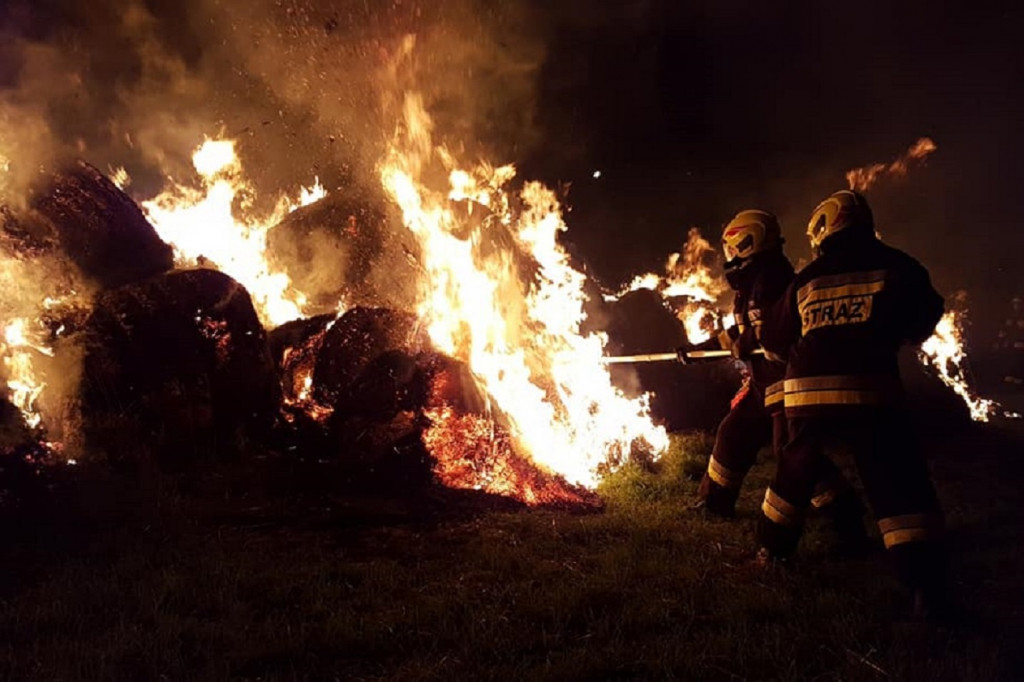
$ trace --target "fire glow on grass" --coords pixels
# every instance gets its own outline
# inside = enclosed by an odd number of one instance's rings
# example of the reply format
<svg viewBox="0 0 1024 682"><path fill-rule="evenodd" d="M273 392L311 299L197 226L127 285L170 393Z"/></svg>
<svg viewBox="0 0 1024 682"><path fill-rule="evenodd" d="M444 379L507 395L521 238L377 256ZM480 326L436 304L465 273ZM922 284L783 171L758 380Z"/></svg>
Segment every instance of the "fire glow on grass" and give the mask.
<svg viewBox="0 0 1024 682"><path fill-rule="evenodd" d="M636 277L618 293L605 295L605 300L616 301L627 293L641 289L649 289L660 293L664 299L684 299L684 304L669 306L684 326L689 343L699 343L709 338L721 315L715 304L719 296L728 288L720 278L714 276L708 262L710 255L715 253L709 242L703 238L697 228L691 228L682 251L670 255L665 266L665 274L647 273Z"/></svg>
<svg viewBox="0 0 1024 682"><path fill-rule="evenodd" d="M595 488L601 466L613 466L637 447L658 453L668 446L667 432L650 421L648 395L631 401L614 387L603 363L605 336L582 334L585 275L572 268L556 236L566 228L554 192L537 182L528 182L517 195L505 188L515 175L514 167L481 164L471 171L459 168L450 154L432 141L432 123L419 96L410 93L404 100L403 119L379 172L384 188L402 210L404 222L420 243L424 270L418 311L436 348L466 363L497 408L505 415L517 446L537 463L578 485Z"/></svg>
<svg viewBox="0 0 1024 682"><path fill-rule="evenodd" d="M197 190L172 183L172 187L153 199L142 203L144 211L162 239L173 246L178 266L195 266L203 258L247 288L263 324L274 326L302 317L307 300L301 292L295 291L286 273L270 271L266 256L268 231L293 210L323 198L327 194L317 180L312 187L302 189L297 200L281 197L271 216L257 220L236 218L233 212L237 198L242 211L249 207L243 198L252 194L244 178L233 140L207 139L193 154L193 164L202 181L202 188Z"/></svg>

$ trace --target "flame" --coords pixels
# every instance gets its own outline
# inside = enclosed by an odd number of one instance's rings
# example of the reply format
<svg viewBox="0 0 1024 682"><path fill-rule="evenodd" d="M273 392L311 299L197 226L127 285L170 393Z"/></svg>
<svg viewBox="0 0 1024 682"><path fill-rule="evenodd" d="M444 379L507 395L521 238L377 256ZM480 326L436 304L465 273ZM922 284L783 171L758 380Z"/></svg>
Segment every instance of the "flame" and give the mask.
<svg viewBox="0 0 1024 682"><path fill-rule="evenodd" d="M124 191L131 182L131 179L127 171L122 165L116 168L108 168L109 172L109 178L118 189Z"/></svg>
<svg viewBox="0 0 1024 682"><path fill-rule="evenodd" d="M515 175L514 167L481 164L471 171L458 168L448 151L432 143L432 123L418 95L410 94L404 99L403 120L380 168L381 184L402 210L404 224L419 241L424 269L418 311L436 348L467 363L475 377L507 419L515 445L541 465L574 483L595 488L601 467L614 465L638 446L660 453L667 445L667 433L649 420L649 396L631 401L612 385L608 370L601 362L606 337L599 335L581 336L585 276L570 265L556 237L566 229L554 192L536 182L526 183L517 195L504 188ZM467 220L474 213L482 214L482 220Z"/></svg>
<svg viewBox="0 0 1024 682"><path fill-rule="evenodd" d="M317 356L330 329L343 314L339 311L338 316L320 331L306 339L298 346L287 348L284 352L281 365L284 394L284 405L290 409L285 411L285 418L292 421L292 411L300 411L313 420L322 423L333 413L333 408L318 401L313 391L314 384L313 375Z"/></svg>
<svg viewBox="0 0 1024 682"><path fill-rule="evenodd" d="M449 487L468 488L520 499L530 505L548 504L595 505L599 504L595 495L584 489L571 487L557 477L539 470L517 453L508 433L497 427L492 419L472 414L459 414L449 406L428 409L424 412L430 424L423 434L423 442L436 460L435 475Z"/></svg>
<svg viewBox="0 0 1024 682"><path fill-rule="evenodd" d="M50 256L41 254L14 241L0 240L0 378L6 389L6 399L19 410L26 425L33 429L56 424L58 415L47 411L58 407L59 395L51 401L43 392L56 385L58 394L71 383L67 375L55 378L51 375L54 352L52 343L67 330L62 322L75 307L87 304L88 296L79 294L68 271ZM0 238L5 235L0 228Z"/></svg>
<svg viewBox="0 0 1024 682"><path fill-rule="evenodd" d="M862 191L868 190L875 182L883 177L903 177L908 173L910 161L921 160L937 149L935 144L930 138L922 137L904 153L890 164L878 163L848 171L846 177L851 190Z"/></svg>
<svg viewBox="0 0 1024 682"><path fill-rule="evenodd" d="M22 414L26 424L31 428L38 428L43 418L37 407L36 403L46 384L39 378L34 361L38 353L52 358L53 352L40 340L43 332L30 329L30 321L24 318L17 318L4 327L3 339L0 343L0 352L8 377L9 400Z"/></svg>
<svg viewBox="0 0 1024 682"><path fill-rule="evenodd" d="M262 219L239 219L234 216L234 205L238 197L243 210L252 206L244 197L252 195L252 190L242 175L242 167L232 140L208 139L193 153L193 164L202 182L202 190L197 190L176 184L155 198L141 204L161 238L173 246L178 266L192 266L208 261L246 287L264 324L274 326L302 317L307 301L306 296L294 289L286 273L271 271L267 261L267 235L270 229L293 210L322 199L327 193L316 178L313 187L303 188L297 200L281 197L271 215Z"/></svg>
<svg viewBox="0 0 1024 682"><path fill-rule="evenodd" d="M966 361L967 357L964 348L961 314L956 311L947 311L940 320L933 335L922 344L919 351L919 358L922 363L935 369L941 381L958 395L968 407L972 420L986 422L1001 409L997 402L977 396L973 391L967 379ZM1007 417L1013 417L1011 413L1006 413Z"/></svg>
<svg viewBox="0 0 1024 682"><path fill-rule="evenodd" d="M309 400L313 382L311 372L307 372L301 379L301 387L296 397L296 401L301 404Z"/></svg>
<svg viewBox="0 0 1024 682"><path fill-rule="evenodd" d="M691 228L685 245L681 252L672 253L665 263L665 274L649 273L636 276L630 283L616 293L604 293L605 301L616 301L629 292L645 289L657 291L666 299L686 299L667 304L683 324L689 343L699 343L708 339L717 327L722 313L714 304L722 293L728 288L727 284L713 274L710 262L715 251L697 228Z"/></svg>

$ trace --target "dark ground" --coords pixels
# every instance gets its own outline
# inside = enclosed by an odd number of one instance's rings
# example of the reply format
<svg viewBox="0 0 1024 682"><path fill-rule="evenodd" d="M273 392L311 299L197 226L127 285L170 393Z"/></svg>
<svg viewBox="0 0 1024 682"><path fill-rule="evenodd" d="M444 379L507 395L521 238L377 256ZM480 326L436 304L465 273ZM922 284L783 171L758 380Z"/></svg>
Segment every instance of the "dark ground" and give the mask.
<svg viewBox="0 0 1024 682"><path fill-rule="evenodd" d="M514 504L454 491L435 491L402 500L334 493L329 471L267 462L253 470L228 472L191 487L173 479L117 480L82 467L66 470L49 493L44 489L3 520L0 553L0 680L665 679L756 680L1018 680L1024 624L1021 458L1024 430L1017 424L944 427L925 440L950 525L955 594L967 617L953 627L923 626L903 619L905 604L881 557L841 562L829 554L830 536L815 520L792 567L764 573L746 568L755 511L773 465L769 460L756 466L740 502L740 518L728 524L689 510L709 443L706 436L680 437L656 473L628 467L607 482L602 491L608 507L600 514L520 509Z"/></svg>

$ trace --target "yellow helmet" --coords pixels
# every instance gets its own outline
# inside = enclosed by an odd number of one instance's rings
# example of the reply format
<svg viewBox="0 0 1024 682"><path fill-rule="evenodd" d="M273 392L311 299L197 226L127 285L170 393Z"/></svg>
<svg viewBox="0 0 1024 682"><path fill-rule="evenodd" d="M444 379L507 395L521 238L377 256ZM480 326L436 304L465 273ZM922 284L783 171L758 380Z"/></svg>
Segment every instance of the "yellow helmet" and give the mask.
<svg viewBox="0 0 1024 682"><path fill-rule="evenodd" d="M758 253L777 247L782 244L781 231L777 218L771 213L760 210L744 210L737 214L723 229L722 238L723 247L727 263L743 261Z"/></svg>
<svg viewBox="0 0 1024 682"><path fill-rule="evenodd" d="M817 206L812 215L808 225L807 234L812 248L817 250L826 239L839 232L851 228L855 228L873 231L873 217L865 198L860 194L851 190L842 190L832 194Z"/></svg>

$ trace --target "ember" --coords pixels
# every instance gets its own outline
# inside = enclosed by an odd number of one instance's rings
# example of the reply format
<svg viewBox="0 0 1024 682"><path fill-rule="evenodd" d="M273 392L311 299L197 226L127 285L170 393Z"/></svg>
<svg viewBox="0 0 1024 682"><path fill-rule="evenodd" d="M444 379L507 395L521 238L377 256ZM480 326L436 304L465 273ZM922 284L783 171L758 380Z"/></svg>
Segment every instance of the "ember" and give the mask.
<svg viewBox="0 0 1024 682"><path fill-rule="evenodd" d="M424 442L435 460L434 472L440 482L450 487L478 490L516 498L532 505L557 506L561 505L582 506L599 506L600 502L596 495L584 488L567 484L562 478L540 470L529 460L518 453L511 435L491 419L477 415L460 414L450 407L429 409L425 414L430 423L423 435Z"/></svg>

